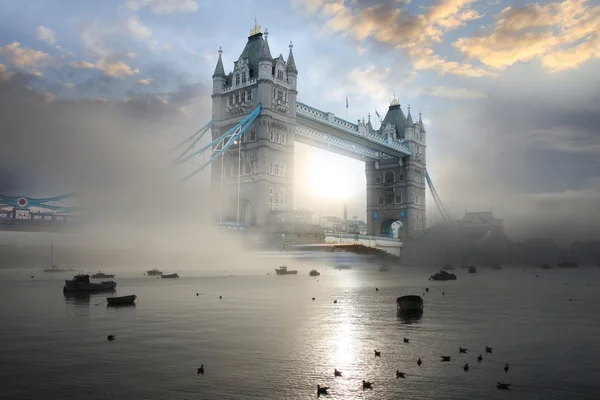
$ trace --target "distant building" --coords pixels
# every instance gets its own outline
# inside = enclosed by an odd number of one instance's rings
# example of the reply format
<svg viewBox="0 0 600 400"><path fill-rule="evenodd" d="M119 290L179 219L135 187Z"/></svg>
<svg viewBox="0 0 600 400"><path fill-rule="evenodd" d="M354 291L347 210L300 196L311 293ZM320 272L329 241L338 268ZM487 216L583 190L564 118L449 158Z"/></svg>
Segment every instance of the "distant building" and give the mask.
<svg viewBox="0 0 600 400"><path fill-rule="evenodd" d="M333 216L323 216L319 218L319 220L318 225L322 227L327 230L341 231L343 226L344 222L341 218Z"/></svg>
<svg viewBox="0 0 600 400"><path fill-rule="evenodd" d="M464 217L460 220L455 222L457 228L462 237L473 243L478 242L484 243L490 245L499 245L504 246L507 242L507 238L504 229L504 220L496 218L491 211L485 211L483 212L465 212Z"/></svg>

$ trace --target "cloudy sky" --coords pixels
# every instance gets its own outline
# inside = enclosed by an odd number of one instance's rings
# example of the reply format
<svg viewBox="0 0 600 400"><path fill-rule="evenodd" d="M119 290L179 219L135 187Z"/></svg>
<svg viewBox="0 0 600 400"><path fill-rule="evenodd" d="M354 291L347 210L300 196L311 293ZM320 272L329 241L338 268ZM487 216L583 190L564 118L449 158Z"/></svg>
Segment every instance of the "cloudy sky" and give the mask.
<svg viewBox="0 0 600 400"><path fill-rule="evenodd" d="M405 110L410 104L413 114L422 111L428 134L428 169L449 212L457 219L467 210L493 210L516 238L532 235L578 238L600 237L600 4L596 1L574 0L550 2L451 0L429 1L391 0L296 0L271 2L244 0L30 0L23 2L0 0L0 178L0 192L26 192L40 195L85 182L104 189L119 184L124 188L141 187L136 196L149 195L162 180L153 152L180 141L210 120L211 77L221 45L227 71L243 49L255 15L260 26L268 29L271 53L286 55L291 40L299 73L299 100L352 121L386 111L394 92ZM364 164L319 152L298 144L296 163L298 193L295 206L341 214L342 203L347 202L351 213L364 218ZM332 166L329 177L347 182L347 191L336 198L322 199L306 183L327 164ZM428 203L430 223L439 218L433 203ZM207 180L201 176L194 184L203 189ZM143 170L152 178L140 179Z"/></svg>

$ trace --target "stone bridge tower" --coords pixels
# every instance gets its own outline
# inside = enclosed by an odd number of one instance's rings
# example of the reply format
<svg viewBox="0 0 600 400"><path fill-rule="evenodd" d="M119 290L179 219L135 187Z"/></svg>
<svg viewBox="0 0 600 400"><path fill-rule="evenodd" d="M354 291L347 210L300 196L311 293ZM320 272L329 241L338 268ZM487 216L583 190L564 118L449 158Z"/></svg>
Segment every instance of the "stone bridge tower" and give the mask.
<svg viewBox="0 0 600 400"><path fill-rule="evenodd" d="M400 159L388 156L377 162L366 162L367 191L367 222L370 235L381 236L392 236L398 225L396 221L400 221L403 227L399 232L399 237L422 235L426 225L425 186L426 160L426 133L420 114L418 122L413 122L409 106L407 117L403 112L398 100L394 98L389 107L378 133L395 140L406 140L412 155ZM372 129L369 121L367 125L368 129Z"/></svg>
<svg viewBox="0 0 600 400"><path fill-rule="evenodd" d="M225 133L253 111L258 104L262 104L262 112L245 133L241 142L232 146L222 160L218 160L212 165L211 190L216 208L215 213L223 223L239 223L247 226L266 224L270 210L293 210L294 137L296 122L297 71L290 43L287 61L280 55L273 59L268 42L268 32L255 24L240 55L234 63L232 71L226 75L219 49L219 57L213 76L212 113L214 124L212 128L213 140ZM238 197L238 167L240 171Z"/></svg>

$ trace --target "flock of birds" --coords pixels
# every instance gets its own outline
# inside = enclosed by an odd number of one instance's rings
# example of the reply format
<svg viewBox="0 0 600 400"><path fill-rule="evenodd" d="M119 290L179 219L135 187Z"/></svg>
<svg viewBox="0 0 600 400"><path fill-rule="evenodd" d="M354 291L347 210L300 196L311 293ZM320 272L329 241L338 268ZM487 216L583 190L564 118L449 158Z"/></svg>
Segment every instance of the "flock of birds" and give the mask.
<svg viewBox="0 0 600 400"><path fill-rule="evenodd" d="M317 385L317 396L329 394L328 392L331 388L329 387ZM510 390L511 383L498 382L496 386L498 390ZM372 382L364 380L362 380L362 386L363 390L368 389L373 389ZM406 373L396 370L396 378L406 379ZM451 362L451 356L441 356L441 362ZM342 377L342 372L334 368L334 377ZM489 354L493 353L493 348L486 345L485 352ZM459 347L459 353L463 354L467 354L467 348ZM374 350L374 357L381 357L381 351ZM466 373L469 369L469 364L465 362L463 369ZM510 369L508 363L505 363L504 370L507 374ZM480 363L484 360L481 353L477 358L478 362ZM418 357L417 364L420 368L422 364L422 360ZM408 338L403 338L405 344L410 342Z"/></svg>
<svg viewBox="0 0 600 400"><path fill-rule="evenodd" d="M329 394L328 391L332 388L325 386L321 386L317 383L317 397ZM500 390L510 390L511 383L497 382L496 387ZM369 389L373 391L373 383L362 379L362 386L363 390ZM396 370L396 379L403 378L401 379L406 379L406 373ZM204 365L202 364L197 370L197 375L204 375ZM440 356L442 362L451 362L451 356ZM334 378L342 377L342 372L334 368ZM485 346L485 353L489 354L493 353L493 347ZM466 354L468 349L467 348L459 347L459 354ZM463 371L468 372L469 370L469 365L467 361L463 366ZM114 341L116 336L111 334L107 336L108 341ZM381 357L381 351L374 350L374 357ZM505 373L508 373L510 368L508 363L505 363L504 368ZM483 362L483 355L479 354L477 358L478 363ZM420 356L417 361L417 365L420 367L423 363ZM410 340L404 336L403 342L409 344ZM334 300L334 304L337 304L338 300ZM426 288L426 292L429 292L429 288ZM317 300L313 296L312 301ZM375 291L380 291L377 287ZM198 292L195 296L199 296ZM218 299L222 299L221 295Z"/></svg>

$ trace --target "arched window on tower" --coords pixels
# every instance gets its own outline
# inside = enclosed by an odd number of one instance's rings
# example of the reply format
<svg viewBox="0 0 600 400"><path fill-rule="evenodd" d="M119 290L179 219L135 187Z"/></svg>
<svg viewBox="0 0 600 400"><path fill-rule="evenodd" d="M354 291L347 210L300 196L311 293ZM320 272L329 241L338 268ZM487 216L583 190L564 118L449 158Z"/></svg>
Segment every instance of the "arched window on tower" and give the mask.
<svg viewBox="0 0 600 400"><path fill-rule="evenodd" d="M236 74L235 77L236 86L239 86L240 84L240 75L238 74Z"/></svg>
<svg viewBox="0 0 600 400"><path fill-rule="evenodd" d="M277 79L284 80L284 72L280 69L278 69L277 72Z"/></svg>
<svg viewBox="0 0 600 400"><path fill-rule="evenodd" d="M242 72L241 77L242 77L241 79L242 83L246 83L246 72L244 72L246 71Z"/></svg>

